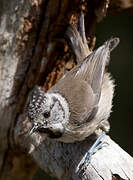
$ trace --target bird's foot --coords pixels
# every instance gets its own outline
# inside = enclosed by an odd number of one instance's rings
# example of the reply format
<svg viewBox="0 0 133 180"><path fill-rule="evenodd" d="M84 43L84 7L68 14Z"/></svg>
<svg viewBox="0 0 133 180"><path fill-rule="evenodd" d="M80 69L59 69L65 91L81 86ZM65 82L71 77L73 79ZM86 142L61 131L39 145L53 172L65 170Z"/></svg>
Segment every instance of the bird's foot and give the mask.
<svg viewBox="0 0 133 180"><path fill-rule="evenodd" d="M107 144L107 142L101 142L101 140L105 134L105 131L102 131L101 135L99 136L90 149L87 154L85 158L85 159L84 163L80 165L79 170L83 171L82 170L84 171L87 167L90 162L91 162L91 158L93 154L97 152L98 150L102 148L103 144Z"/></svg>

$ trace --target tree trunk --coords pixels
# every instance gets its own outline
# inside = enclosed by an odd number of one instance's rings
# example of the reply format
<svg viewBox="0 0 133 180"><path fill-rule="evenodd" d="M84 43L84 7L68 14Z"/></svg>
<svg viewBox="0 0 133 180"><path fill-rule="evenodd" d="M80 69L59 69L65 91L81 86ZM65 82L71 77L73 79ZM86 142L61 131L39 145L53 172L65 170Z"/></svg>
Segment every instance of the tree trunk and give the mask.
<svg viewBox="0 0 133 180"><path fill-rule="evenodd" d="M77 174L77 169L85 154L90 146L93 139L92 137L80 143L69 144L65 144L46 139L42 144L42 139L37 135L31 139L24 134L30 126L26 117L24 108L26 100L29 95L30 90L37 84L43 87L45 91L58 81L63 74L74 66L74 62L66 45L64 45L63 37L67 26L71 23L75 23L80 11L83 10L86 14L86 18L87 36L90 36L89 46L92 50L96 42L94 36L96 23L100 22L109 10L109 12L118 12L121 10L133 9L133 4L131 0L112 1L109 5L109 0L99 1L71 0L28 0L6 0L0 2L0 140L1 144L0 149L0 180L13 179L31 179L39 166L50 175L52 175L60 179L67 179L67 175L71 179L83 179L87 178L94 179L94 176L97 177L106 179L107 174L105 172L108 171L110 179L119 179L119 176L123 178L133 178L133 171L132 167L133 162L132 158L121 149L107 136L105 138L109 144L110 149L106 147L94 155L94 159L87 169L84 176L82 174ZM119 163L121 168L118 168L118 164L114 167L110 166L110 163L105 167L106 171L103 171L102 167L109 161L113 154L119 155L119 152L122 153L122 158L118 158ZM99 157L103 157L104 154L107 154L106 159L104 160L102 165L97 163L99 162ZM123 165L124 159L128 159L124 167ZM115 164L115 159L111 162ZM78 153L76 149L80 149Z"/></svg>

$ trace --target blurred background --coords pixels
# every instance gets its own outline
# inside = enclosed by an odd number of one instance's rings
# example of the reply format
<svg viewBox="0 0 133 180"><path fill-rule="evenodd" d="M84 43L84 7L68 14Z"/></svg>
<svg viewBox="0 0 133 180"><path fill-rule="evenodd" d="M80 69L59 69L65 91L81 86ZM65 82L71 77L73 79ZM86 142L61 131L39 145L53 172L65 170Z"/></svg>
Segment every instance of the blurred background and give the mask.
<svg viewBox="0 0 133 180"><path fill-rule="evenodd" d="M111 37L119 37L120 39L120 43L118 47L113 51L111 55L111 59L109 67L109 70L115 80L116 88L115 86L115 91L113 111L110 118L111 128L110 133L109 133L111 138L117 143L127 152L133 157L133 109L132 111L133 106L132 102L133 98L133 62L133 13L119 13L121 14L112 15L108 15L101 23L97 24L96 33L96 39L97 37L96 46L97 47L100 45L105 41ZM43 179L47 180L51 180L51 178L46 175L40 170L39 169L34 178L34 180L41 180Z"/></svg>
<svg viewBox="0 0 133 180"><path fill-rule="evenodd" d="M111 126L110 135L112 139L116 142L126 151L132 156L133 156L133 112L133 106L132 102L133 98L133 63L133 14L131 13L123 13L119 14L113 15L108 15L101 23L97 25L96 38L97 36L97 46L99 46L104 41L113 36L114 37L119 37L120 39L120 43L117 48L113 51L111 55L111 59L109 69L116 83L113 111L110 118L110 122Z"/></svg>

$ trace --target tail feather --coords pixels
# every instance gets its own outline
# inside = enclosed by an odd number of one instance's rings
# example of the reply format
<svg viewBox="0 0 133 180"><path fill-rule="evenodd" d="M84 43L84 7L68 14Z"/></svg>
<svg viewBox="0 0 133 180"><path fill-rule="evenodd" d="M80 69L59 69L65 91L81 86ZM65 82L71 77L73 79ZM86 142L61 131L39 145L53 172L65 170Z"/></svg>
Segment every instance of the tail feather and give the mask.
<svg viewBox="0 0 133 180"><path fill-rule="evenodd" d="M84 21L84 16L82 13L79 18L78 25L78 31L76 27L77 26L71 25L69 26L66 32L65 37L71 49L75 56L77 63L77 64L81 63L84 59L85 58L91 53L89 50L87 43L86 36L85 37Z"/></svg>
<svg viewBox="0 0 133 180"><path fill-rule="evenodd" d="M110 52L116 48L120 41L121 40L117 37L113 38L112 38L105 42L105 46L106 44L109 48Z"/></svg>

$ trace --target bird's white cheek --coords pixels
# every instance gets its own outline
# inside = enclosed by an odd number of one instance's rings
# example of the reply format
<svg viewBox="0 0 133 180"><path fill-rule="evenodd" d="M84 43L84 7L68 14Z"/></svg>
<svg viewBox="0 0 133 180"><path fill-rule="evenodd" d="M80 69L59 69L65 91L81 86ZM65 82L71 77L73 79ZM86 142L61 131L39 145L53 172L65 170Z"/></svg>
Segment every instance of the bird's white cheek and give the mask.
<svg viewBox="0 0 133 180"><path fill-rule="evenodd" d="M56 123L63 121L64 117L64 112L62 108L61 110L59 103L58 102L56 103L55 104L51 112L51 118L53 123ZM54 121L55 122L53 122L53 121Z"/></svg>
<svg viewBox="0 0 133 180"><path fill-rule="evenodd" d="M56 123L58 124L54 124L54 125L50 127L50 131L51 130L54 132L58 132L56 131L63 132L64 132L64 128L62 124L63 123Z"/></svg>

